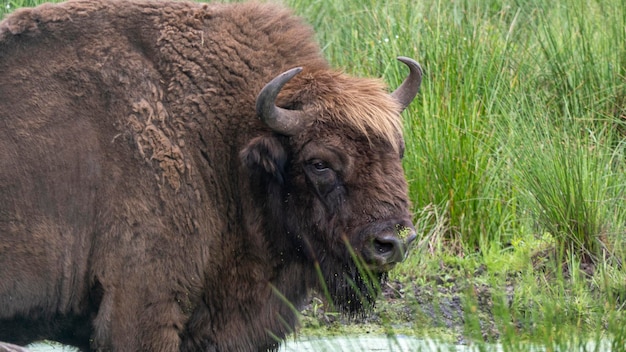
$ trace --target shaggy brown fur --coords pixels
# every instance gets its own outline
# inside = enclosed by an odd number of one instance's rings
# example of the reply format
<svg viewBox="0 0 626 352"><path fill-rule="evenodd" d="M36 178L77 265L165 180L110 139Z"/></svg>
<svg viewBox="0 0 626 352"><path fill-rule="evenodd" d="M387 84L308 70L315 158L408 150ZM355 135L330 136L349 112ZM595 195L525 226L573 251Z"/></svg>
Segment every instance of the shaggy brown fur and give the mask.
<svg viewBox="0 0 626 352"><path fill-rule="evenodd" d="M283 8L267 4L202 4L168 1L81 0L17 11L0 23L0 295L0 340L22 345L45 337L87 350L144 351L249 351L273 349L296 326L296 308L302 304L309 290L327 286L339 308L358 313L372 302L371 282L360 275L345 245L350 245L380 277L393 263L366 259L375 241L382 254L389 250L375 238L403 226L412 228L406 190L398 149L402 144L398 103L389 97L380 81L353 78L329 69L314 41L311 29ZM255 116L255 98L264 85L280 73L298 65L305 69L282 89L277 105L302 110L311 118L310 127L291 138L274 133ZM325 282L319 282L316 267L320 268Z"/></svg>

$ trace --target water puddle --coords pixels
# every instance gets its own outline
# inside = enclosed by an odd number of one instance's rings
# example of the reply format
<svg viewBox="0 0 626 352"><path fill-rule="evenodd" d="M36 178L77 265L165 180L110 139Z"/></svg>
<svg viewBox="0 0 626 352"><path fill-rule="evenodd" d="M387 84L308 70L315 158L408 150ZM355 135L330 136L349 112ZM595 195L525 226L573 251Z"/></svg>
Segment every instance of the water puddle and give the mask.
<svg viewBox="0 0 626 352"><path fill-rule="evenodd" d="M28 345L26 348L31 352L78 352L78 349L53 342L44 341L46 342L41 342Z"/></svg>
<svg viewBox="0 0 626 352"><path fill-rule="evenodd" d="M341 351L388 352L449 351L471 351L464 346L437 343L433 340L427 340L401 336L393 338L370 336L361 336L359 337L339 337L312 339L288 340L286 344L278 351L283 352L322 352ZM502 351L498 348L485 350L488 351Z"/></svg>
<svg viewBox="0 0 626 352"><path fill-rule="evenodd" d="M306 338L300 337L296 340L292 338L287 340L278 351L281 352L350 352L354 351L365 352L492 352L503 352L503 347L499 344L485 344L469 346L443 343L434 340L422 339L404 336L397 336L393 338L389 338L382 336L356 336L350 337ZM534 347L526 345L505 348L508 351L540 352L549 351L561 352L590 351L596 351L611 352L609 340L600 343L580 343L553 349L547 349L543 347ZM26 346L32 352L77 352L77 349L52 342L43 342Z"/></svg>

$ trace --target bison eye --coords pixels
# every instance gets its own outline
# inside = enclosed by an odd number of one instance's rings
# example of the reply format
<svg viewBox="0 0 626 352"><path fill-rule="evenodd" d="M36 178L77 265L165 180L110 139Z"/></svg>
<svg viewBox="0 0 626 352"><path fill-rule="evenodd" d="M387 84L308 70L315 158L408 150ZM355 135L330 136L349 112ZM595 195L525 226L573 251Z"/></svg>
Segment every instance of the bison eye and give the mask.
<svg viewBox="0 0 626 352"><path fill-rule="evenodd" d="M327 163L323 161L319 160L313 160L311 163L316 170L319 171L324 171L328 169L329 167Z"/></svg>

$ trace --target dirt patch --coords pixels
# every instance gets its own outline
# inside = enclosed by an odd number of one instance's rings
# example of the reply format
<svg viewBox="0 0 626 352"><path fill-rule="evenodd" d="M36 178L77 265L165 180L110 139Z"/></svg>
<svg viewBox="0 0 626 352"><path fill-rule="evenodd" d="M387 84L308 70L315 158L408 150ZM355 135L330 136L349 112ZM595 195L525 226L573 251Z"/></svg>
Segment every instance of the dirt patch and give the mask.
<svg viewBox="0 0 626 352"><path fill-rule="evenodd" d="M406 284L396 280L386 282L382 288L382 292L373 311L364 315L349 317L327 310L327 305L321 295L315 294L302 312L303 333L316 335L349 333L353 331L369 333L392 333L425 337L435 337L459 344L466 344L468 338L467 329L472 330L471 338L480 338L485 341L494 341L498 339L499 333L493 315L492 289L486 285L447 278L436 277L427 285ZM513 286L505 288L506 298L509 302L512 298Z"/></svg>

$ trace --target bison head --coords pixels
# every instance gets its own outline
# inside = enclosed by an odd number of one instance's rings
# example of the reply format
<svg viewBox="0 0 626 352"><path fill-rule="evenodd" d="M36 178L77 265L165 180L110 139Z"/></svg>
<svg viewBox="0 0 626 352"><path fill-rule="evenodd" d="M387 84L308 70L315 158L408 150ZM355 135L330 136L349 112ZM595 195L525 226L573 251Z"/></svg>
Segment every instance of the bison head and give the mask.
<svg viewBox="0 0 626 352"><path fill-rule="evenodd" d="M420 87L422 70L414 60L400 57L410 70L409 76L395 92L388 94L378 80L356 79L340 73L325 71L307 71L297 68L284 72L265 86L257 97L257 114L270 130L270 134L255 138L241 153L251 179L252 196L262 212L263 229L280 268L294 263L311 268L318 288L329 293L335 304L349 312L357 312L372 303L381 280L388 270L404 259L411 241L416 237L410 214L406 183L401 163L404 146L402 138L400 113L412 100Z"/></svg>

